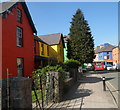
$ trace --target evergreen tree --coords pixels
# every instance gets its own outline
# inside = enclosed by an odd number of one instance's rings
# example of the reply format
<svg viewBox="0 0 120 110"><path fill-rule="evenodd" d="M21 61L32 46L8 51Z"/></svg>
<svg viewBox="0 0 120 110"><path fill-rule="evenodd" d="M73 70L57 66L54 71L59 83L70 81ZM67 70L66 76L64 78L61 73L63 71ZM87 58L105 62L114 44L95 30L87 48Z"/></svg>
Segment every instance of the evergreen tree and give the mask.
<svg viewBox="0 0 120 110"><path fill-rule="evenodd" d="M93 60L95 56L94 55L94 41L91 33L90 28L86 20L85 19L83 14L80 9L78 9L75 14L75 16L74 14L72 20L70 30L69 36L71 37L69 38L67 48L68 46L68 51L67 55L69 59L74 59L79 61L83 64L84 63L91 63Z"/></svg>

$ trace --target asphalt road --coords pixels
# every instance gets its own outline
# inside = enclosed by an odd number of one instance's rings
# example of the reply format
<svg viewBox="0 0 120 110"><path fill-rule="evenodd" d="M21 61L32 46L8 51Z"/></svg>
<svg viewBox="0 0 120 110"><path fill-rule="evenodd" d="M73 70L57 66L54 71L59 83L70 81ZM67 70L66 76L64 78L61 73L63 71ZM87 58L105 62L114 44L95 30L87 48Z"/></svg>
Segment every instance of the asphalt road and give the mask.
<svg viewBox="0 0 120 110"><path fill-rule="evenodd" d="M120 91L120 83L117 82L120 82L120 73L119 75L120 72L116 71L97 71L97 73L101 75L103 77L105 77L108 82L109 80L109 82L114 88L114 89L118 91L119 89Z"/></svg>

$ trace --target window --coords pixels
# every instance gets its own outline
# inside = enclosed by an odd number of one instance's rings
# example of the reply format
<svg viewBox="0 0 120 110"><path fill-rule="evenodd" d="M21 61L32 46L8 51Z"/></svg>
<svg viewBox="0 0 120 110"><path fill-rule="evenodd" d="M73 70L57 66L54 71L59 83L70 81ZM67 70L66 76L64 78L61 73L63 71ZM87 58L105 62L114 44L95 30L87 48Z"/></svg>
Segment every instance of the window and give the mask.
<svg viewBox="0 0 120 110"><path fill-rule="evenodd" d="M107 56L104 56L104 59L107 59Z"/></svg>
<svg viewBox="0 0 120 110"><path fill-rule="evenodd" d="M24 66L23 68L24 63L23 58L17 58L17 68L18 76L23 76L24 72L23 74L23 70Z"/></svg>
<svg viewBox="0 0 120 110"><path fill-rule="evenodd" d="M110 56L107 56L107 59L110 59Z"/></svg>
<svg viewBox="0 0 120 110"><path fill-rule="evenodd" d="M36 41L34 41L34 52L36 55Z"/></svg>
<svg viewBox="0 0 120 110"><path fill-rule="evenodd" d="M44 55L44 46L45 45L41 44L41 55Z"/></svg>
<svg viewBox="0 0 120 110"><path fill-rule="evenodd" d="M47 56L49 56L49 46L47 46Z"/></svg>
<svg viewBox="0 0 120 110"><path fill-rule="evenodd" d="M22 11L21 10L17 8L17 21L20 23L22 23Z"/></svg>
<svg viewBox="0 0 120 110"><path fill-rule="evenodd" d="M109 54L109 52L106 53Z"/></svg>
<svg viewBox="0 0 120 110"><path fill-rule="evenodd" d="M23 45L22 30L22 28L18 27L17 28L16 32L17 30L17 46L22 47Z"/></svg>

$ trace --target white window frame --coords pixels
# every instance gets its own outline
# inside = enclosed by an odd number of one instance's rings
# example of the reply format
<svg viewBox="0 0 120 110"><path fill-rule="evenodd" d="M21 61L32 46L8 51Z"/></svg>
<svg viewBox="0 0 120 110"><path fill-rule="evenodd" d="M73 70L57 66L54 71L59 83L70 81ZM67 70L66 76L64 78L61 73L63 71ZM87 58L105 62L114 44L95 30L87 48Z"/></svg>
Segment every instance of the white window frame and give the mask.
<svg viewBox="0 0 120 110"><path fill-rule="evenodd" d="M23 34L22 36L23 32L22 28L21 28L17 26L16 31L17 41L17 45L18 47L22 47L23 45L23 36L22 38Z"/></svg>
<svg viewBox="0 0 120 110"><path fill-rule="evenodd" d="M20 23L22 23L22 12L18 7L17 9L17 21Z"/></svg>

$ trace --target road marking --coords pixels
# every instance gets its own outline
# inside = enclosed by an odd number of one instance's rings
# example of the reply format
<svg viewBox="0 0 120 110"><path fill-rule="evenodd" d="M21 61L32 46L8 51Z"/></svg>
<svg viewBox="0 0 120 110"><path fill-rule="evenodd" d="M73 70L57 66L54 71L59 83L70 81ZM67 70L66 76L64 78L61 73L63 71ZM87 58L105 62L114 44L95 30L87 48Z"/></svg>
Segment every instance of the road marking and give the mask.
<svg viewBox="0 0 120 110"><path fill-rule="evenodd" d="M120 95L120 94L116 88L108 81L106 82L109 83L110 87L111 85L113 89ZM102 79L102 77L99 73L98 76L100 76Z"/></svg>

